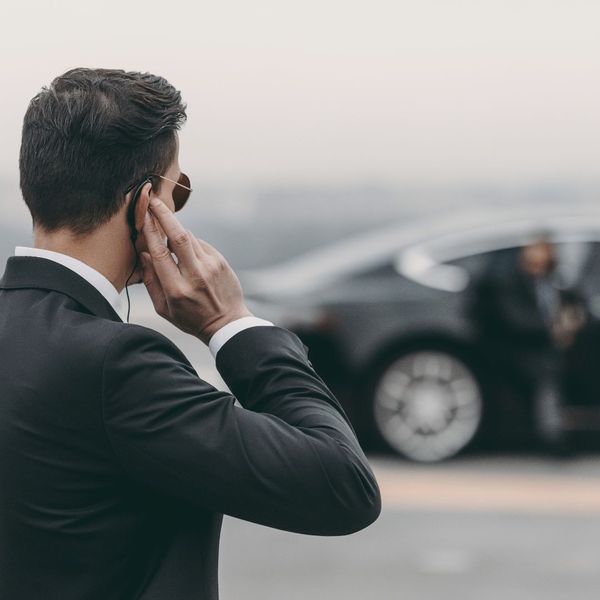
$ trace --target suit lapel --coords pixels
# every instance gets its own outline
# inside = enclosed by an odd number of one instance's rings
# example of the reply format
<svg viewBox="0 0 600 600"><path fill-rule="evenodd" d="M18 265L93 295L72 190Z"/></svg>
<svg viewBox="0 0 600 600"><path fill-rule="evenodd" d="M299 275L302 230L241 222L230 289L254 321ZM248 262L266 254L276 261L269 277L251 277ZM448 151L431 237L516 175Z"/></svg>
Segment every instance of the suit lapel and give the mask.
<svg viewBox="0 0 600 600"><path fill-rule="evenodd" d="M13 256L8 259L5 272L0 282L0 289L41 289L55 291L65 294L79 303L89 312L99 317L121 322L121 318L106 299L95 287L82 277L70 269L60 264L45 258L25 256Z"/></svg>

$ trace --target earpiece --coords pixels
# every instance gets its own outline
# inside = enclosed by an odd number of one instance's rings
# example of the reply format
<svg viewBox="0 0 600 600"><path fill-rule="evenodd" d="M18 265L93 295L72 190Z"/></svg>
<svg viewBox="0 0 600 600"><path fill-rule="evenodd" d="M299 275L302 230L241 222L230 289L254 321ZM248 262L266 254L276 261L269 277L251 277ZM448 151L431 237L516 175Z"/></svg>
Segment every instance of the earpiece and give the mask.
<svg viewBox="0 0 600 600"><path fill-rule="evenodd" d="M139 197L144 186L149 182L152 186L152 181L149 176L136 187L134 192L130 203L128 209L127 218L130 229L130 236L131 240L134 245L137 239L138 233L135 224L135 208L139 199Z"/></svg>
<svg viewBox="0 0 600 600"><path fill-rule="evenodd" d="M135 252L135 264L125 284L125 288L127 299L127 316L126 321L129 322L130 312L130 301L128 289L128 284L138 264L138 253L135 245L138 235L138 234L135 224L135 208L139 199L139 197L144 186L149 182L152 186L152 181L150 177L146 177L135 189L127 211L127 219L130 230L130 236Z"/></svg>

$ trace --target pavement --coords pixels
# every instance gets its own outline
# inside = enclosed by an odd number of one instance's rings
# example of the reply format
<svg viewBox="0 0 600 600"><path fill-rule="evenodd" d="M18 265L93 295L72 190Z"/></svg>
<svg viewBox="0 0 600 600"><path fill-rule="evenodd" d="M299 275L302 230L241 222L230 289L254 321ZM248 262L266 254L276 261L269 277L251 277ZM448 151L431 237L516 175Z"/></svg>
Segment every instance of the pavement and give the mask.
<svg viewBox="0 0 600 600"><path fill-rule="evenodd" d="M383 496L384 505L391 510L412 509L437 511L441 510L496 511L519 513L600 515L600 460L592 456L571 460L556 460L531 457L518 457L508 458L488 456L476 458L458 459L452 462L426 467L399 463L397 459L375 461L374 465Z"/></svg>
<svg viewBox="0 0 600 600"><path fill-rule="evenodd" d="M382 491L383 509L380 518L371 527L351 536L325 538L293 534L225 517L221 542L220 583L222 600L340 599L483 600L590 600L598 598L600 585L600 456L586 456L563 461L526 456L483 456L465 458L434 466L419 466L391 457L370 457Z"/></svg>

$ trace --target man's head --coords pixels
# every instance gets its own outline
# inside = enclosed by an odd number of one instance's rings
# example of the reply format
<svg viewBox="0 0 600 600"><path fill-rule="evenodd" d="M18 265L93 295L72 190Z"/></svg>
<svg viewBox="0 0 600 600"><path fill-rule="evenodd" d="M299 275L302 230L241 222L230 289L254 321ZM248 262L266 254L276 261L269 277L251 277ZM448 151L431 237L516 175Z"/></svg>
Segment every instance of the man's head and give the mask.
<svg viewBox="0 0 600 600"><path fill-rule="evenodd" d="M31 213L34 226L48 232L67 230L76 236L84 236L105 223L124 207L126 200L126 191L150 174L163 175L176 180L179 176L177 131L186 119L185 108L179 92L163 78L150 74L118 70L76 68L58 77L32 99L24 118L20 156L20 183L24 199ZM166 181L158 178L153 191L158 191Z"/></svg>
<svg viewBox="0 0 600 600"><path fill-rule="evenodd" d="M556 252L550 234L542 232L537 234L531 242L522 248L521 255L521 265L525 272L534 277L542 277L551 273L554 269L556 265Z"/></svg>

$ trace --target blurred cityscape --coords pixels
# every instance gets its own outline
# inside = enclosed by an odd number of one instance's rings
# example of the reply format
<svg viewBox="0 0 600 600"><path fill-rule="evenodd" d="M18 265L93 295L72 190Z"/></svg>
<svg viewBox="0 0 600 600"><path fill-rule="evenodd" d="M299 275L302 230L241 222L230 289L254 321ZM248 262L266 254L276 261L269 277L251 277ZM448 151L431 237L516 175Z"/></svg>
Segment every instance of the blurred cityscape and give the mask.
<svg viewBox="0 0 600 600"><path fill-rule="evenodd" d="M303 186L293 187L275 186L260 188L195 187L192 198L180 216L182 222L198 236L219 248L235 269L262 267L282 262L294 256L353 234L394 222L408 222L416 216L458 208L462 211L530 206L544 210L549 206L565 206L600 203L600 185L584 185L551 183L532 185L475 185L467 186L435 185L389 186L370 184L355 186ZM26 244L31 239L29 217L21 197L17 181L0 179L0 197L6 212L0 223L0 257L3 261L13 253L15 244Z"/></svg>

